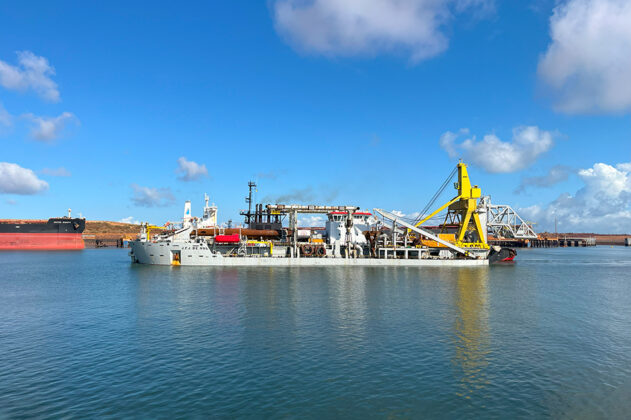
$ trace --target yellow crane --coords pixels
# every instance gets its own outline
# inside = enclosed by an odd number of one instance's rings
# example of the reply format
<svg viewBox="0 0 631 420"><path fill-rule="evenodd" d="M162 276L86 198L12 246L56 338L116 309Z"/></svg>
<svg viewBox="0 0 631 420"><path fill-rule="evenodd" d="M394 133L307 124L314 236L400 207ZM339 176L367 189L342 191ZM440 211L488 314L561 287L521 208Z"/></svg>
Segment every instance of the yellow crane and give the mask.
<svg viewBox="0 0 631 420"><path fill-rule="evenodd" d="M458 181L453 185L458 192L458 195L418 222L413 226L418 227L442 211L447 208L448 212L445 218L445 225L449 221L460 224L456 236L454 245L461 248L470 248L489 249L477 210L478 204L478 200L481 196L481 189L476 185L472 186L469 177L466 164L461 162L457 164L458 174Z"/></svg>
<svg viewBox="0 0 631 420"><path fill-rule="evenodd" d="M152 225L148 223L145 223L143 227L144 227L146 233L146 237L149 242L151 239L151 232L155 230L163 230L167 229L167 226L162 226Z"/></svg>

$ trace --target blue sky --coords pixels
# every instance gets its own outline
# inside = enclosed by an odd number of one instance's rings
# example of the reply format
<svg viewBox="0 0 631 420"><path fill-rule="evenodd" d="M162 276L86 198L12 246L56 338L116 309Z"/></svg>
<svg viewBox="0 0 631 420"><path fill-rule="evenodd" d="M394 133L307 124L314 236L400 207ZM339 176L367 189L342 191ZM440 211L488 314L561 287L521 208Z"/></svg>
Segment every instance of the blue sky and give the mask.
<svg viewBox="0 0 631 420"><path fill-rule="evenodd" d="M63 214L68 207L92 220L147 220L159 224L181 217L183 200L192 199L194 213L200 213L205 191L219 207L219 219L239 221L249 179L259 181L258 200L287 200L388 208L408 214L421 210L461 156L469 163L471 176L496 203L511 204L543 230L552 228L555 216L566 230L631 232L631 69L630 1L617 0L515 1L499 0L420 0L278 1L184 2L157 5L153 2L5 2L0 4L0 210L2 218L43 218Z"/></svg>

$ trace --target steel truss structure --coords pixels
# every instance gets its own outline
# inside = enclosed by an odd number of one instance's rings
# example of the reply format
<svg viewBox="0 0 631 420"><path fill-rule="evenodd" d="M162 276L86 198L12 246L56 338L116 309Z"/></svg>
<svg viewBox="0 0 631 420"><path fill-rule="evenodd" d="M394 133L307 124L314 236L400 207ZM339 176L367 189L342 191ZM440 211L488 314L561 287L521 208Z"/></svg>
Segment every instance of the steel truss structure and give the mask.
<svg viewBox="0 0 631 420"><path fill-rule="evenodd" d="M530 225L526 222L508 205L498 205L492 204L489 196L484 199L482 205L486 205L487 215L487 227L496 237L501 238L530 239L537 239L537 235Z"/></svg>

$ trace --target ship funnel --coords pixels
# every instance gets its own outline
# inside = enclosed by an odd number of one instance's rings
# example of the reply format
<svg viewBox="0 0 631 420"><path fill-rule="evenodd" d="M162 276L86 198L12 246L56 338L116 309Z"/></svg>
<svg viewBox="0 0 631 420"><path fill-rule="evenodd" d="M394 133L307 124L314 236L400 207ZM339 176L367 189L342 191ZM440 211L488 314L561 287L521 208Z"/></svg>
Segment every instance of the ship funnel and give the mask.
<svg viewBox="0 0 631 420"><path fill-rule="evenodd" d="M191 219L191 203L189 199L185 202L183 220L184 227L186 227L190 225Z"/></svg>

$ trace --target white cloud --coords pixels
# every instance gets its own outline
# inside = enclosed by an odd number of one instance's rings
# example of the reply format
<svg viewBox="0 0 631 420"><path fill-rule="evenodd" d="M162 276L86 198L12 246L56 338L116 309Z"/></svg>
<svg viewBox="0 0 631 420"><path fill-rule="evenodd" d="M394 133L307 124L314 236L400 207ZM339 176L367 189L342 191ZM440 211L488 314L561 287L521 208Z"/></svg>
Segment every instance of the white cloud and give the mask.
<svg viewBox="0 0 631 420"><path fill-rule="evenodd" d="M303 227L324 227L326 222L325 217L316 215L306 216L298 216L298 226Z"/></svg>
<svg viewBox="0 0 631 420"><path fill-rule="evenodd" d="M128 216L130 217L126 217L118 221L119 223L134 224L139 224L141 223L132 216Z"/></svg>
<svg viewBox="0 0 631 420"><path fill-rule="evenodd" d="M182 181L190 181L197 180L203 177L208 177L208 172L205 164L199 164L193 161L188 161L185 157L181 157L177 160L178 166L176 173L180 174L177 178Z"/></svg>
<svg viewBox="0 0 631 420"><path fill-rule="evenodd" d="M519 186L515 191L516 193L520 193L524 191L529 187L547 188L567 180L572 172L572 168L562 165L556 165L550 169L546 175L527 177L523 178Z"/></svg>
<svg viewBox="0 0 631 420"><path fill-rule="evenodd" d="M440 147L447 152L448 156L453 159L460 157L460 152L457 148L456 141L461 136L469 134L469 129L464 128L455 133L450 131L445 132L440 138L439 143Z"/></svg>
<svg viewBox="0 0 631 420"><path fill-rule="evenodd" d="M276 29L300 50L332 56L372 55L382 52L403 51L410 55L411 61L417 61L434 56L444 51L448 45L448 39L444 32L445 26L453 19L454 13L461 13L470 10L479 15L494 10L494 0L310 0L277 0L274 4L274 14Z"/></svg>
<svg viewBox="0 0 631 420"><path fill-rule="evenodd" d="M467 129L462 129L458 133L446 132L441 136L439 144L448 154L452 158L461 158L466 162L476 165L491 173L502 173L515 172L526 168L534 163L538 157L549 150L553 145L554 133L542 130L535 126L524 126L513 129L513 138L511 142L503 142L494 134L485 135L482 140L478 141L475 136L467 139L460 143L455 142L460 136L469 134Z"/></svg>
<svg viewBox="0 0 631 420"><path fill-rule="evenodd" d="M46 100L53 102L59 101L60 97L57 85L50 77L55 75L55 71L46 58L36 55L29 51L17 52L18 60L18 65L14 66L0 60L0 85L11 90L25 91L31 89L35 91L39 96Z"/></svg>
<svg viewBox="0 0 631 420"><path fill-rule="evenodd" d="M45 168L40 171L41 174L50 176L59 177L69 177L72 175L71 174L68 170L63 167L58 167L60 168Z"/></svg>
<svg viewBox="0 0 631 420"><path fill-rule="evenodd" d="M7 203L5 204L12 205L16 205L19 203L15 200L11 199L7 199L5 202Z"/></svg>
<svg viewBox="0 0 631 420"><path fill-rule="evenodd" d="M38 178L34 172L30 169L24 168L14 163L0 162L0 193L26 195L30 195L42 192L48 190L49 186L48 183Z"/></svg>
<svg viewBox="0 0 631 420"><path fill-rule="evenodd" d="M130 184L133 191L132 201L136 206L145 207L162 207L167 206L175 202L175 198L169 188L157 188L145 187L134 184Z"/></svg>
<svg viewBox="0 0 631 420"><path fill-rule="evenodd" d="M540 78L551 88L556 101L556 108L566 113L615 112L631 110L631 2L627 0L569 0L556 7L550 22L551 43L539 62L538 71Z"/></svg>
<svg viewBox="0 0 631 420"><path fill-rule="evenodd" d="M391 213L398 217L408 219L414 219L416 218L421 214L417 211L409 213L404 213L403 211L397 210L391 210L390 213Z"/></svg>
<svg viewBox="0 0 631 420"><path fill-rule="evenodd" d="M71 112L64 112L56 117L41 117L30 114L22 115L31 121L34 125L30 133L34 139L42 141L51 141L59 137L68 123L80 124L78 120Z"/></svg>
<svg viewBox="0 0 631 420"><path fill-rule="evenodd" d="M420 212L417 211L409 213L406 213L402 211L398 210L391 210L390 213L391 213L399 218L404 219L409 221L413 221L417 219L420 215Z"/></svg>
<svg viewBox="0 0 631 420"><path fill-rule="evenodd" d="M519 210L520 214L529 220L537 222L540 230L553 230L556 217L559 232L568 232L627 233L631 232L631 163L623 163L614 166L602 163L596 163L591 168L580 170L578 175L585 185L573 195L566 193L562 194L554 201L546 206L536 205Z"/></svg>

